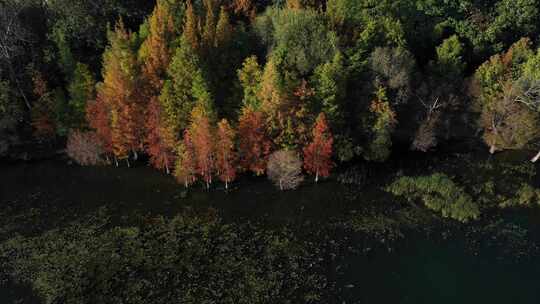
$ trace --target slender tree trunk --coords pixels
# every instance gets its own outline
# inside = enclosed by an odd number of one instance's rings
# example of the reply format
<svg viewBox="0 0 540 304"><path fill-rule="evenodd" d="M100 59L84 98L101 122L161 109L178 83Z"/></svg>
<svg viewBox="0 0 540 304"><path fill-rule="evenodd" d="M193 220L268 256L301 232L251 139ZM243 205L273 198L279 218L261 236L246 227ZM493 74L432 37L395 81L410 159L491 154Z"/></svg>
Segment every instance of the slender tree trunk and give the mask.
<svg viewBox="0 0 540 304"><path fill-rule="evenodd" d="M115 154L114 158L116 166L116 167L120 167L119 166L118 160Z"/></svg>
<svg viewBox="0 0 540 304"><path fill-rule="evenodd" d="M137 161L138 159L138 155L137 151L133 149L132 151L134 156L134 160Z"/></svg>
<svg viewBox="0 0 540 304"><path fill-rule="evenodd" d="M130 165L129 158L126 158L126 160L128 168L130 168Z"/></svg>
<svg viewBox="0 0 540 304"><path fill-rule="evenodd" d="M165 164L166 172L169 176L170 172L168 164L168 160L167 158Z"/></svg>
<svg viewBox="0 0 540 304"><path fill-rule="evenodd" d="M535 163L536 162L540 159L540 150L532 160L531 158L531 162Z"/></svg>
<svg viewBox="0 0 540 304"><path fill-rule="evenodd" d="M315 180L315 183L318 183L319 177L319 173L317 169Z"/></svg>
<svg viewBox="0 0 540 304"><path fill-rule="evenodd" d="M283 190L282 181L280 178L279 183L281 192Z"/></svg>
<svg viewBox="0 0 540 304"><path fill-rule="evenodd" d="M494 136L493 141L491 144L490 150L490 154L494 154L496 151L496 140L498 135L498 131L496 121L495 123L495 118L492 118L492 128Z"/></svg>
<svg viewBox="0 0 540 304"><path fill-rule="evenodd" d="M228 190L228 180L226 180L225 183L225 189Z"/></svg>

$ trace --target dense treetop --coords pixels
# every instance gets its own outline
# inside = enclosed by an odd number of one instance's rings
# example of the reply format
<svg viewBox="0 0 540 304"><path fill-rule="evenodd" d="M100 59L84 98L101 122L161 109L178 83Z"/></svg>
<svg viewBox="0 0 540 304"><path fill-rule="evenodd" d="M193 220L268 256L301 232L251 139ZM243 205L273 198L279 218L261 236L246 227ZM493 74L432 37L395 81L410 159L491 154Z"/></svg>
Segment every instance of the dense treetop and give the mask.
<svg viewBox="0 0 540 304"><path fill-rule="evenodd" d="M186 186L199 179L209 185L217 177L228 184L241 172L265 173L269 155L283 149L306 157L303 168L317 176L327 176L333 164L358 159L381 162L403 147L426 152L453 140L475 140L486 143L492 153L505 149L537 149L540 142L540 51L537 46L540 11L538 0L440 1L412 0L274 0L178 0L136 1L128 0L68 1L8 0L0 3L0 153L28 137L44 141L54 141L69 136L76 136L70 143L71 154L101 162L124 160L127 165L141 154L147 154L153 167L174 173ZM87 139L99 147L91 149L80 139ZM323 115L325 130L316 119ZM97 158L85 154L90 152L99 154ZM321 138L332 139L324 144Z"/></svg>

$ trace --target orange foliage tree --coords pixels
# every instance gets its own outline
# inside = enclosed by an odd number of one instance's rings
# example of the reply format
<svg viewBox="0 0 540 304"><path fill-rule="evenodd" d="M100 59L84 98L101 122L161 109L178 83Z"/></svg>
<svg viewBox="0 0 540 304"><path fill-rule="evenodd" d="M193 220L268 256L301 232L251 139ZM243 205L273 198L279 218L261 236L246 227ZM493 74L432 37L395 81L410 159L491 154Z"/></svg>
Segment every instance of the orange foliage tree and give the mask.
<svg viewBox="0 0 540 304"><path fill-rule="evenodd" d="M175 155L176 137L172 129L163 124L162 109L161 105L157 97L154 97L150 102L148 112L148 116L146 125L147 129L147 152L150 157L150 161L151 165L160 170L165 169L168 175L170 173L170 169L174 163Z"/></svg>
<svg viewBox="0 0 540 304"><path fill-rule="evenodd" d="M86 108L86 119L90 127L95 131L97 139L100 143L108 163L109 161L109 156L113 154L112 135L111 124L110 109L108 104L102 99L98 97L96 100L88 102Z"/></svg>
<svg viewBox="0 0 540 304"><path fill-rule="evenodd" d="M239 146L240 166L245 170L249 170L258 175L264 174L266 169L267 159L271 149L271 142L267 136L264 116L261 112L252 110L249 108L244 109L239 121L238 131L239 141Z"/></svg>
<svg viewBox="0 0 540 304"><path fill-rule="evenodd" d="M143 98L141 98L139 88L139 69L137 63L137 59L134 53L132 42L134 37L130 32L126 30L121 20L116 26L114 32L109 32L109 45L104 53L103 68L103 82L98 88L98 97L106 103L110 109L111 135L111 140L115 159L126 159L129 167L128 157L131 150L137 159L137 151L143 147L145 106Z"/></svg>
<svg viewBox="0 0 540 304"><path fill-rule="evenodd" d="M186 9L183 34L188 42L191 46L193 50L199 50L201 41L200 32L200 22L198 17L195 12L192 2L188 0Z"/></svg>
<svg viewBox="0 0 540 304"><path fill-rule="evenodd" d="M236 154L234 148L235 131L234 131L225 118L218 123L216 135L217 139L216 148L216 167L219 178L225 183L225 188L228 189L228 184L236 178L236 169L235 165L236 159Z"/></svg>
<svg viewBox="0 0 540 304"><path fill-rule="evenodd" d="M215 39L216 32L216 28L215 5L214 0L203 0L204 6L206 12L206 16L204 19L204 26L202 30L201 50L201 54L203 58L207 55L209 51L213 48Z"/></svg>
<svg viewBox="0 0 540 304"><path fill-rule="evenodd" d="M317 119L312 132L312 141L308 146L304 148L304 168L309 172L315 175L315 182L318 182L319 176L325 177L329 176L330 172L334 165L331 159L332 153L333 138L328 127L327 121L324 113L320 113Z"/></svg>
<svg viewBox="0 0 540 304"><path fill-rule="evenodd" d="M212 181L212 179L215 167L213 130L208 115L202 106L198 105L193 110L191 116L191 122L189 130L192 137L193 147L196 163L197 171L206 184L208 190Z"/></svg>
<svg viewBox="0 0 540 304"><path fill-rule="evenodd" d="M253 20L256 16L256 7L253 2L252 0L233 0L232 6L236 14L241 14L245 16L250 20Z"/></svg>
<svg viewBox="0 0 540 304"><path fill-rule="evenodd" d="M151 16L148 21L149 33L142 45L140 50L141 58L144 63L142 68L143 76L148 87L150 96L157 96L161 91L166 73L168 67L171 59L171 50L169 46L176 38L174 19L171 13L171 9L167 1L158 1Z"/></svg>
<svg viewBox="0 0 540 304"><path fill-rule="evenodd" d="M219 6L219 1L213 0L203 0L203 5L204 15L198 16L190 0L188 1L184 20L184 27L183 34L193 50L203 59L209 60L210 63L217 58L227 54L219 51L226 51L225 49L232 39L234 30L230 20L229 14L226 6ZM218 8L220 14L216 14Z"/></svg>
<svg viewBox="0 0 540 304"><path fill-rule="evenodd" d="M164 81L169 64L171 60L171 50L169 45L176 37L176 33L174 19L171 13L171 8L167 1L158 1L151 16L148 21L149 29L149 33L140 50L141 59L144 63L142 69L142 77L144 81L145 94L145 98L151 102L148 102L145 139L145 147L150 159L151 165L160 170L165 169L168 175L170 172L170 167L174 164L176 140L173 130L166 123L163 107L158 98L163 87Z"/></svg>
<svg viewBox="0 0 540 304"><path fill-rule="evenodd" d="M174 175L177 181L183 184L186 188L197 181L194 149L189 130L185 130L182 142L178 145L177 152L177 157Z"/></svg>
<svg viewBox="0 0 540 304"><path fill-rule="evenodd" d="M295 150L306 143L309 136L309 128L307 123L309 119L310 114L308 106L314 93L305 80L301 81L298 86L284 86L283 78L274 59L270 59L266 64L260 83L260 89L258 93L261 104L260 109L265 115L267 122L268 132L276 146L288 150Z"/></svg>

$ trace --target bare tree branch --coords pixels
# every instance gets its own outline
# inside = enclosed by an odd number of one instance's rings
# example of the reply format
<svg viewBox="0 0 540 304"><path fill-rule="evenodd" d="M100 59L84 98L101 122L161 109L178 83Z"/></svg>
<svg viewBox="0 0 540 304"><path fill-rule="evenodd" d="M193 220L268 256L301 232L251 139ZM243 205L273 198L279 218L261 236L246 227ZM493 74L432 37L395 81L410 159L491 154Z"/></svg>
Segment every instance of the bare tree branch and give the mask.
<svg viewBox="0 0 540 304"><path fill-rule="evenodd" d="M524 80L520 83L524 93L519 94L513 101L523 104L532 110L536 111L540 111L540 80Z"/></svg>
<svg viewBox="0 0 540 304"><path fill-rule="evenodd" d="M30 42L29 35L22 25L19 18L24 6L23 2L9 0L0 2L0 63L4 63L7 67L12 81L16 84L18 90L21 96L24 100L27 108L32 109L22 87L14 65L15 59L23 54L25 45Z"/></svg>

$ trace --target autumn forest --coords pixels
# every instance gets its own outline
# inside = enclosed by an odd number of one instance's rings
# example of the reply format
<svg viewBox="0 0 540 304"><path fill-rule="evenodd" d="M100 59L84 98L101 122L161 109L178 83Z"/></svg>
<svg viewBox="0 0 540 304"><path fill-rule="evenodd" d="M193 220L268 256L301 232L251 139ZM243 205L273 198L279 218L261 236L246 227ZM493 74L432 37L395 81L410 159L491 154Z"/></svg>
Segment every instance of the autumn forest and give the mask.
<svg viewBox="0 0 540 304"><path fill-rule="evenodd" d="M265 174L270 169L280 187L296 187L295 171L306 171L316 178L327 177L335 166L356 159L384 162L396 146L427 152L454 141L473 140L485 143L486 153L509 149L535 149L540 139L539 127L540 53L535 46L539 15L535 1L496 1L491 5L467 1L436 3L427 1L355 1L343 0L313 1L291 0L273 3L246 0L220 1L215 0L191 1L160 0L155 3L124 3L117 0L97 8L85 3L58 1L9 1L2 5L1 74L0 98L2 143L4 152L23 138L60 142L67 138L67 154L82 165L110 164L128 166L142 154L154 168L171 174L186 187L200 180L208 187L216 178L228 185L241 173Z"/></svg>
<svg viewBox="0 0 540 304"><path fill-rule="evenodd" d="M186 303L253 304L436 303L539 303L540 243L540 0L0 0L0 303L153 304Z"/></svg>

